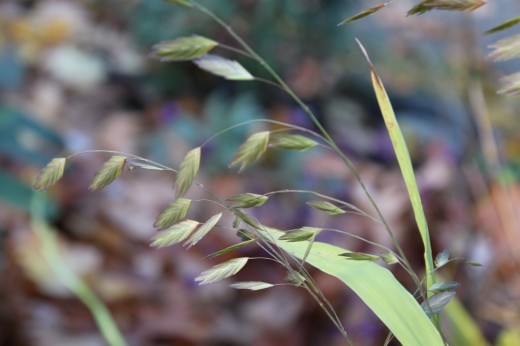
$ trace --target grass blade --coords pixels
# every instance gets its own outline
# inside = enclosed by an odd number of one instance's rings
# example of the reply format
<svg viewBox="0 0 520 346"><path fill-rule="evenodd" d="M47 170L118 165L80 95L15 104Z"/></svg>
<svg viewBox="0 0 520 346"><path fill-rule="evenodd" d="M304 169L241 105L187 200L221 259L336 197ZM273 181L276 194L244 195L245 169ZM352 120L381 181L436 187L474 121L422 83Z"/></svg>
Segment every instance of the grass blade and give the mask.
<svg viewBox="0 0 520 346"><path fill-rule="evenodd" d="M409 196L412 206L416 222L418 226L425 250L424 255L426 275L426 284L429 288L435 281L435 277L430 237L427 223L422 203L414 173L408 149L398 123L392 106L383 84L374 67L366 51L360 42L357 41L370 66L371 76L373 86L384 120L388 132L401 170Z"/></svg>
<svg viewBox="0 0 520 346"><path fill-rule="evenodd" d="M389 329L404 346L415 346L419 345L438 346L444 346L442 338L432 322L428 318L418 302L414 298L397 280L390 271L376 263L369 261L359 261L351 260L338 256L347 251L338 247L320 242L315 242L312 249L307 257L306 262L320 270L339 279L356 293ZM300 259L304 257L308 246L308 242L291 242L278 239L284 233L270 228L265 228L265 232L269 232L268 239L277 239L276 245L285 251Z"/></svg>

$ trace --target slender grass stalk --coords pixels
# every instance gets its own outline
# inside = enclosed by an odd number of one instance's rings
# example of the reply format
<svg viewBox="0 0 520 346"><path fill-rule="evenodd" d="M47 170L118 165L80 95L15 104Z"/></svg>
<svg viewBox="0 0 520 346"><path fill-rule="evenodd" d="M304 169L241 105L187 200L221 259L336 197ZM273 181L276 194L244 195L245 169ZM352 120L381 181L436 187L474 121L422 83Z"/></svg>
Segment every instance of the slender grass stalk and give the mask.
<svg viewBox="0 0 520 346"><path fill-rule="evenodd" d="M109 310L104 304L86 284L72 272L60 255L55 233L44 220L43 213L44 208L42 195L38 194L34 194L32 199L31 208L31 218L33 230L42 243L42 251L45 260L61 282L83 302L92 315L98 328L108 344L111 346L126 346L126 343Z"/></svg>
<svg viewBox="0 0 520 346"><path fill-rule="evenodd" d="M294 101L298 104L324 136L331 147L338 155L344 163L361 187L376 212L392 242L397 251L403 259L406 266L413 272L412 267L407 257L381 211L354 165L347 156L343 153L327 130L323 126L314 113L270 65L237 34L232 27L210 10L198 2L193 0L189 0L196 8L210 17L230 34L245 51L255 59L274 79ZM416 285L426 294L426 293L420 285L420 281L415 272L413 279ZM431 271L430 270L427 263L427 272Z"/></svg>

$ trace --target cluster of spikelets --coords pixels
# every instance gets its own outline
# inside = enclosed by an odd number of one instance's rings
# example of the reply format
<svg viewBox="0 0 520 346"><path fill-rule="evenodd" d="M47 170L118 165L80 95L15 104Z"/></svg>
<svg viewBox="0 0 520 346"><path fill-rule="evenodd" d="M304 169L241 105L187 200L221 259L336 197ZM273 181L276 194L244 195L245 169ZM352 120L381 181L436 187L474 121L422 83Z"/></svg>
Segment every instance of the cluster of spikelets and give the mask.
<svg viewBox="0 0 520 346"><path fill-rule="evenodd" d="M472 11L484 5L486 2L482 0L423 0L408 11L408 15L419 15L432 10ZM500 40L490 46L493 50L488 57L494 61L503 61L520 58L520 34L516 34ZM520 94L520 72L502 78L502 86L497 93L506 94ZM374 13L389 5L391 1L367 9L342 21L339 25L343 25ZM485 32L485 34L491 34L499 32L520 24L520 15L502 23Z"/></svg>

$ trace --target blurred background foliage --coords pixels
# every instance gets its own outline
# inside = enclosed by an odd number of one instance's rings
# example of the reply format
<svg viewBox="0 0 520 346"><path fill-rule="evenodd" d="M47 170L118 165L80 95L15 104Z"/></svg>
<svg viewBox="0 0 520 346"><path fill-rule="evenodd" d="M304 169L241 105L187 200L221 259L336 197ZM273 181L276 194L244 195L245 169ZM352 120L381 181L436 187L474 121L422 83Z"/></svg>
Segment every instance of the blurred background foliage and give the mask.
<svg viewBox="0 0 520 346"><path fill-rule="evenodd" d="M463 283L457 292L464 309L454 305L445 326L453 345L474 344L479 329L490 344L518 345L520 276L519 223L520 128L518 124L519 98L497 95L499 77L518 71L518 62L491 63L487 46L518 28L489 37L481 34L520 12L517 1L491 2L469 13L432 11L419 16L404 17L415 1L399 0L368 17L338 28L337 23L378 2L368 1L316 0L251 0L203 1L220 15L284 76L297 93L311 106L356 164L417 269L421 268L422 252L404 187L371 87L366 64L355 43L355 36L365 44L386 85L409 145L429 220L435 254L447 248L453 257L468 257L485 265L479 269L452 264L441 275ZM259 83L225 81L200 71L192 63L166 64L147 58L152 46L161 41L197 33L229 45L235 45L225 32L199 13L156 0L4 1L0 3L0 266L0 345L103 345L103 341L88 310L61 282L42 258L42 240L32 231L29 214L32 192L30 184L40 167L58 154L103 148L133 153L176 167L189 149L199 145L216 132L240 122L262 118L284 121L312 128L302 111L276 89ZM216 232L188 252L177 248L153 250L148 247L154 218L173 199L172 178L159 172L132 171L102 192L89 193L88 186L93 174L107 157L97 154L77 157L67 171L63 181L48 194L45 214L56 233L62 259L106 303L129 345L341 345L343 340L313 301L303 291L283 286L265 292L245 293L230 290L225 283L199 288L192 279L212 263L202 257L236 241L234 233ZM253 131L275 128L260 122L232 130L203 147L201 182L221 197L243 192L263 193L286 188L313 189L368 208L360 189L335 156L320 149L304 154L272 152L259 164L239 175L226 167L238 145ZM342 228L386 245L391 244L377 225L353 214L327 219L305 207L306 196L287 195L274 198L254 213L265 225L287 229L308 226ZM384 328L353 294L324 274L314 273L323 290L337 308L357 345L381 345L386 336ZM238 278L283 282L285 272L269 263L253 262ZM376 251L365 244L324 233L321 239L357 251ZM206 219L217 210L211 205L200 203L190 211L190 218ZM261 68L240 57L218 52L241 62L254 74L265 77ZM259 250L245 247L232 255L259 256ZM414 288L405 274L396 269L395 274L408 288ZM202 191L191 189L192 198L204 198Z"/></svg>

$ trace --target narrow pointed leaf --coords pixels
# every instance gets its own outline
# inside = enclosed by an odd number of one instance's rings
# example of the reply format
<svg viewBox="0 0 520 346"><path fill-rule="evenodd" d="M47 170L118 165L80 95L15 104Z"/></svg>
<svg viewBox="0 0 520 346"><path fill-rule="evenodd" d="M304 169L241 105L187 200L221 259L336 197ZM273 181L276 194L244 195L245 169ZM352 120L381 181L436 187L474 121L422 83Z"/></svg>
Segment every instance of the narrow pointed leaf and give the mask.
<svg viewBox="0 0 520 346"><path fill-rule="evenodd" d="M232 202L234 208L249 208L254 207L261 206L266 203L269 197L262 195L250 193L244 193L246 194L235 195L225 200L231 202Z"/></svg>
<svg viewBox="0 0 520 346"><path fill-rule="evenodd" d="M152 242L150 246L160 248L170 246L179 243L183 241L195 230L199 223L193 220L185 220L178 223L167 229L163 230L158 233L152 238Z"/></svg>
<svg viewBox="0 0 520 346"><path fill-rule="evenodd" d="M284 240L290 242L300 242L309 240L315 236L315 235L321 231L321 229L320 228L308 227L303 227L301 228L288 231L279 238L280 240Z"/></svg>
<svg viewBox="0 0 520 346"><path fill-rule="evenodd" d="M447 281L445 282L438 282L432 285L428 290L432 292L439 293L439 292L452 291L459 287L460 283L453 281Z"/></svg>
<svg viewBox="0 0 520 346"><path fill-rule="evenodd" d="M179 198L171 204L160 213L156 219L153 226L162 229L169 227L179 221L185 217L188 211L191 204L191 200L183 198Z"/></svg>
<svg viewBox="0 0 520 346"><path fill-rule="evenodd" d="M430 313L436 314L440 313L456 294L454 291L446 291L444 292L437 293L428 298L430 308L428 306L425 302L421 303L421 306L428 317L432 317ZM431 307L431 313L430 311Z"/></svg>
<svg viewBox="0 0 520 346"><path fill-rule="evenodd" d="M330 215L336 215L343 214L346 212L343 210L331 203L323 201L310 201L306 203L306 204L314 208L325 212Z"/></svg>
<svg viewBox="0 0 520 346"><path fill-rule="evenodd" d="M386 91L381 80L368 56L366 51L358 40L358 43L369 64L373 86L383 118L393 146L406 186L412 206L416 222L423 242L424 250L425 269L428 274L426 278L427 287L429 287L435 282L435 278L430 237L427 223L412 165L408 149L398 123L393 109Z"/></svg>
<svg viewBox="0 0 520 346"><path fill-rule="evenodd" d="M439 268L445 265L449 260L449 252L446 250L444 250L438 254L435 259L434 263L436 268Z"/></svg>
<svg viewBox="0 0 520 346"><path fill-rule="evenodd" d="M66 158L54 158L43 168L35 180L33 186L34 190L43 191L45 190L59 181L63 175L65 167L66 162Z"/></svg>
<svg viewBox="0 0 520 346"><path fill-rule="evenodd" d="M303 152L311 149L318 145L316 141L301 135L279 135L274 137L273 137L270 143L270 147L281 150L290 150Z"/></svg>
<svg viewBox="0 0 520 346"><path fill-rule="evenodd" d="M265 289L273 287L274 285L268 283L255 281L252 281L248 282L239 282L231 284L230 287L235 289L248 290L256 291Z"/></svg>
<svg viewBox="0 0 520 346"><path fill-rule="evenodd" d="M388 3L385 3L366 9L359 13L344 20L337 25L339 26L344 25L350 22L352 22L358 19L363 18L372 14L380 10L385 7Z"/></svg>
<svg viewBox="0 0 520 346"><path fill-rule="evenodd" d="M176 185L176 193L178 197L185 194L188 190L192 184L194 179L198 172L200 165L201 148L197 147L189 151L181 163L179 170L177 174Z"/></svg>
<svg viewBox="0 0 520 346"><path fill-rule="evenodd" d="M343 253L339 255L350 260L361 261L375 261L379 259L379 256L377 256L369 254L357 252L346 252L348 253Z"/></svg>
<svg viewBox="0 0 520 346"><path fill-rule="evenodd" d="M501 24L490 29L485 32L484 34L491 34L499 32L510 28L519 24L520 24L520 17L516 17L506 21Z"/></svg>
<svg viewBox="0 0 520 346"><path fill-rule="evenodd" d="M229 166L232 167L240 164L239 172L240 172L255 162L263 155L266 150L269 141L270 133L269 131L262 131L264 132L259 132L252 135L239 147L232 160Z"/></svg>
<svg viewBox="0 0 520 346"><path fill-rule="evenodd" d="M90 186L90 189L95 190L101 189L108 185L120 176L125 165L126 157L122 156L112 156L108 161L104 163L102 167L97 171Z"/></svg>
<svg viewBox="0 0 520 346"><path fill-rule="evenodd" d="M184 37L178 38L174 40L161 42L154 46L150 55L153 58L163 62L178 61L189 61L200 57L207 53L218 45L218 42L212 40L201 36L193 35L195 36Z"/></svg>
<svg viewBox="0 0 520 346"><path fill-rule="evenodd" d="M220 56L209 54L203 56L192 61L200 68L208 72L213 74L224 78L230 80L254 80L254 78L241 64L236 61L227 59Z"/></svg>
<svg viewBox="0 0 520 346"><path fill-rule="evenodd" d="M399 263L399 261L395 254L392 252L388 251L381 255L380 257L385 263L390 265L394 264Z"/></svg>
<svg viewBox="0 0 520 346"><path fill-rule="evenodd" d="M186 245L190 247L194 245L199 242L202 238L208 234L211 230L218 222L222 216L222 212L213 216L208 220L201 226L198 229L190 238L185 244Z"/></svg>
<svg viewBox="0 0 520 346"><path fill-rule="evenodd" d="M338 256L346 250L332 245L316 241L305 262L318 269L339 279L355 293L389 329L399 341L401 345L408 346L426 345L431 346L444 346L443 341L438 331L415 299L392 274L388 269L372 261L349 261L345 264L345 259ZM303 257L307 249L308 242L289 242L278 239L284 233L270 228L265 228L264 232L270 233L269 238L277 240L275 245L299 259ZM397 319L396 316L405 316Z"/></svg>
<svg viewBox="0 0 520 346"><path fill-rule="evenodd" d="M226 248L213 253L205 257L212 258L217 257L236 250L255 242L255 239L250 239L233 245Z"/></svg>
<svg viewBox="0 0 520 346"><path fill-rule="evenodd" d="M213 283L229 277L234 275L244 267L247 262L249 258L245 257L240 258L236 258L215 266L210 269L205 271L194 280L200 283L198 285L203 285Z"/></svg>
<svg viewBox="0 0 520 346"><path fill-rule="evenodd" d="M192 7L193 6L191 2L187 0L164 0L170 3L172 3L179 6L190 7Z"/></svg>

